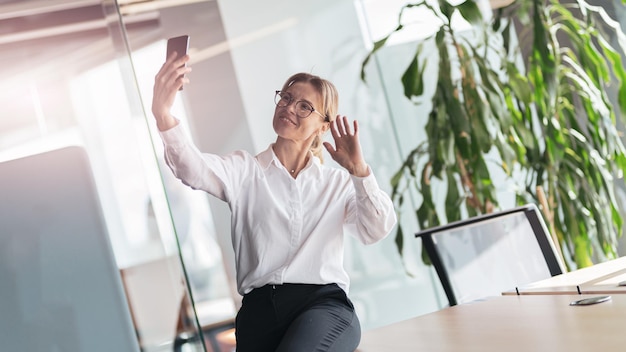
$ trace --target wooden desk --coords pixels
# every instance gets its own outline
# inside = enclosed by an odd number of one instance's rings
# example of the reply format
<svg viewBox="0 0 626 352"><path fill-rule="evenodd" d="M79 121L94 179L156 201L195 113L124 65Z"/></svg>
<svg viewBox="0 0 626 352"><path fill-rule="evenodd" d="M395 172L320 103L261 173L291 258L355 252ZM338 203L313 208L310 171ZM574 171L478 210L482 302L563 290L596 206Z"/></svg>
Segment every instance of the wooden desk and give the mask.
<svg viewBox="0 0 626 352"><path fill-rule="evenodd" d="M559 275L515 289L503 292L503 295L532 294L578 294L579 292L583 294L626 294L626 286L617 286L620 281L626 281L626 257L620 257L620 258Z"/></svg>
<svg viewBox="0 0 626 352"><path fill-rule="evenodd" d="M569 306L571 301L595 295L529 295L527 296L505 296L493 297L486 300L451 307L429 314L380 328L364 332L358 352L411 351L445 352L536 351L552 351L581 352L596 351L611 352L624 351L626 340L623 329L626 325L626 295L613 295L611 301L589 306Z"/></svg>

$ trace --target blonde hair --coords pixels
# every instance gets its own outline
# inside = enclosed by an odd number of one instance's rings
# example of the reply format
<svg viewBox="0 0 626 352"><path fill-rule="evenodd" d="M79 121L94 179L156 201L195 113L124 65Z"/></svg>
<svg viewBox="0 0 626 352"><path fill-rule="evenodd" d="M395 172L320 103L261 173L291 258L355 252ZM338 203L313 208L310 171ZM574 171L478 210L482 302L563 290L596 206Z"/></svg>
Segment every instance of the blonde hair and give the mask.
<svg viewBox="0 0 626 352"><path fill-rule="evenodd" d="M307 73L296 73L287 79L282 88L282 91L286 91L290 86L296 83L310 83L317 91L321 95L322 101L321 113L326 116L328 122L332 121L336 118L338 107L338 93L332 82L315 75ZM322 135L318 134L314 139L310 147L311 152L323 162L323 146Z"/></svg>

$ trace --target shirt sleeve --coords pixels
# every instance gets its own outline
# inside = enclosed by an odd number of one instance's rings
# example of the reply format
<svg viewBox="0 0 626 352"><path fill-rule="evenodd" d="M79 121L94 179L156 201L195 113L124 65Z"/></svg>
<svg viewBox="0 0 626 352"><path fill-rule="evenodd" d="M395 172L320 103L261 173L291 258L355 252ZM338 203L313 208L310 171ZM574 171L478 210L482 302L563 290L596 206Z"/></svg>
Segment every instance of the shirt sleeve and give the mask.
<svg viewBox="0 0 626 352"><path fill-rule="evenodd" d="M348 203L347 222L352 223L356 225L358 239L365 244L371 244L379 241L386 237L391 231L395 225L397 220L393 204L388 194L381 190L371 169L369 175L365 177L350 176L355 189L354 196Z"/></svg>
<svg viewBox="0 0 626 352"><path fill-rule="evenodd" d="M242 174L241 170L246 158L243 152L236 152L223 157L213 154L201 153L184 133L182 127L179 125L160 133L164 146L164 156L167 164L175 176L192 189L202 190L224 201L230 201L236 182L236 175Z"/></svg>

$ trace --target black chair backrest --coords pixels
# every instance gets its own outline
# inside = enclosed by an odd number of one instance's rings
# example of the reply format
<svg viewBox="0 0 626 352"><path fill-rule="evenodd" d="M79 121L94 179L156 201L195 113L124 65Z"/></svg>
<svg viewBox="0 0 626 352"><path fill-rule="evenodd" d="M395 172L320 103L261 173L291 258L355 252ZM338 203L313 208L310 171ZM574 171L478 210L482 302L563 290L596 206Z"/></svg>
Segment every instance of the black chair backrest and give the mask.
<svg viewBox="0 0 626 352"><path fill-rule="evenodd" d="M534 203L507 210L483 215L419 231L415 236L421 239L441 282L442 286L451 306L494 295L499 295L504 291L511 290L523 285L564 273L564 266L540 213Z"/></svg>

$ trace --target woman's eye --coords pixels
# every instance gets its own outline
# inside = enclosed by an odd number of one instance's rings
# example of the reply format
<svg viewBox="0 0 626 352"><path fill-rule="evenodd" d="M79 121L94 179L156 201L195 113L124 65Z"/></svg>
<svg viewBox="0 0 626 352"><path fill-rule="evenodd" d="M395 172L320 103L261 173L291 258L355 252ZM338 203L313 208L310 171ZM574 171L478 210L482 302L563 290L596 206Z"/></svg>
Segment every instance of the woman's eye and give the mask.
<svg viewBox="0 0 626 352"><path fill-rule="evenodd" d="M313 111L313 107L309 104L305 102L300 102L300 110Z"/></svg>

